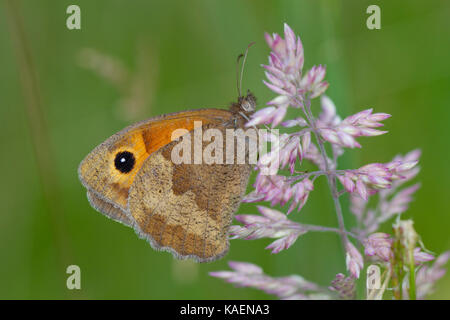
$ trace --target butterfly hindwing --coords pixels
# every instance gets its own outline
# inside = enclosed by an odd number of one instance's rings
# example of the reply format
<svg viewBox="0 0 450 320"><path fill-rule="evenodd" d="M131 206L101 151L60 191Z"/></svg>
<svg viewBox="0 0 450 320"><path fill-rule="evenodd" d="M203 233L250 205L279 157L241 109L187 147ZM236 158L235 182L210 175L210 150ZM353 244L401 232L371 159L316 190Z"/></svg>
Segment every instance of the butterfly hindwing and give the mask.
<svg viewBox="0 0 450 320"><path fill-rule="evenodd" d="M154 248L171 252L178 258L192 258L200 262L211 261L221 258L228 250L228 228L231 223L233 214L237 209L246 189L251 169L248 164L204 164L174 164L171 158L173 149L179 141L174 141L154 153L145 161L130 190L128 208L135 222L135 228L141 237L146 238ZM218 126L222 132L225 136L225 126ZM192 130L188 134L193 142L194 134ZM204 129L215 127L209 124ZM203 149L208 145L204 142Z"/></svg>
<svg viewBox="0 0 450 320"><path fill-rule="evenodd" d="M91 206L108 217L127 226L132 227L134 222L129 218L129 214L125 211L115 206L110 203L104 201L99 198L92 192L88 191L87 194L88 199Z"/></svg>

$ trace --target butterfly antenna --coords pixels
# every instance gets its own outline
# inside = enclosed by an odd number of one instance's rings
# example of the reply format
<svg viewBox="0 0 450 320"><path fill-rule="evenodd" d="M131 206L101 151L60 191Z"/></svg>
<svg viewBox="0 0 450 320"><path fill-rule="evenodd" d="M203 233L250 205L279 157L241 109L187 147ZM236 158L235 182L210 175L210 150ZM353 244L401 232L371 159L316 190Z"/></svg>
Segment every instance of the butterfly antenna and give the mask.
<svg viewBox="0 0 450 320"><path fill-rule="evenodd" d="M241 54L238 56L237 63L237 67L239 66L239 62L242 57L243 59L242 66L240 74L240 77L238 77L238 68L237 71L237 85L239 97L243 96L242 95L242 85L243 75L245 67L246 61L248 54L249 48L256 42L253 42L249 44L245 52L245 54Z"/></svg>
<svg viewBox="0 0 450 320"><path fill-rule="evenodd" d="M237 59L236 66L236 81L238 96L238 98L241 97L241 89L239 75L239 65L240 59L245 55L241 54L240 54Z"/></svg>

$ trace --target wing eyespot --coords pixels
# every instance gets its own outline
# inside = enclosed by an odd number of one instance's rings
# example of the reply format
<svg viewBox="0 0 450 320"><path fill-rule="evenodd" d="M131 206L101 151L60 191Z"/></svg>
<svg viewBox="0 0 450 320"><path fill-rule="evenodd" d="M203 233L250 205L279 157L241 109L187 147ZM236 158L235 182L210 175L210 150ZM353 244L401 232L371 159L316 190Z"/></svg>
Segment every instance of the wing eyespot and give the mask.
<svg viewBox="0 0 450 320"><path fill-rule="evenodd" d="M134 168L136 161L135 157L132 152L126 151L121 151L123 152L118 152L115 157L114 164L116 169L122 173L129 173Z"/></svg>

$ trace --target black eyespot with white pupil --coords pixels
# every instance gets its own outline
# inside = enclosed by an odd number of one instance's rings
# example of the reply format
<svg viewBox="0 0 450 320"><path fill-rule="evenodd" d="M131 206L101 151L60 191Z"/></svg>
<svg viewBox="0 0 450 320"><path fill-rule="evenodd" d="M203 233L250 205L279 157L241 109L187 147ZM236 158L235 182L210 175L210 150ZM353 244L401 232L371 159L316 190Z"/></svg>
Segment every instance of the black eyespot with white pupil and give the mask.
<svg viewBox="0 0 450 320"><path fill-rule="evenodd" d="M135 163L135 159L134 155L130 152L126 151L122 152L117 153L114 161L115 167L118 170L123 173L129 173L134 167Z"/></svg>

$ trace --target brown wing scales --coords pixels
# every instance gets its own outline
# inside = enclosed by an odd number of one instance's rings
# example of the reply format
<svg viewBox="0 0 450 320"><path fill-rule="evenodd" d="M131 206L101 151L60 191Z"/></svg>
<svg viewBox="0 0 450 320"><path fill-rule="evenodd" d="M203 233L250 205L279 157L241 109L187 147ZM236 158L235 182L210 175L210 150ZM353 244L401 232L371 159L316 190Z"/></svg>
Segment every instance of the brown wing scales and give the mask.
<svg viewBox="0 0 450 320"><path fill-rule="evenodd" d="M222 257L228 250L228 228L245 192L251 168L248 164L174 164L171 159L171 152L177 141L175 141L153 153L144 163L134 182L129 194L128 209L136 223L135 228L141 237L147 238L154 248L172 252L177 258L193 258L199 262L212 261ZM214 125L207 125L205 129ZM191 138L194 133L190 132ZM203 148L207 147L205 142ZM222 129L225 135L224 127Z"/></svg>

